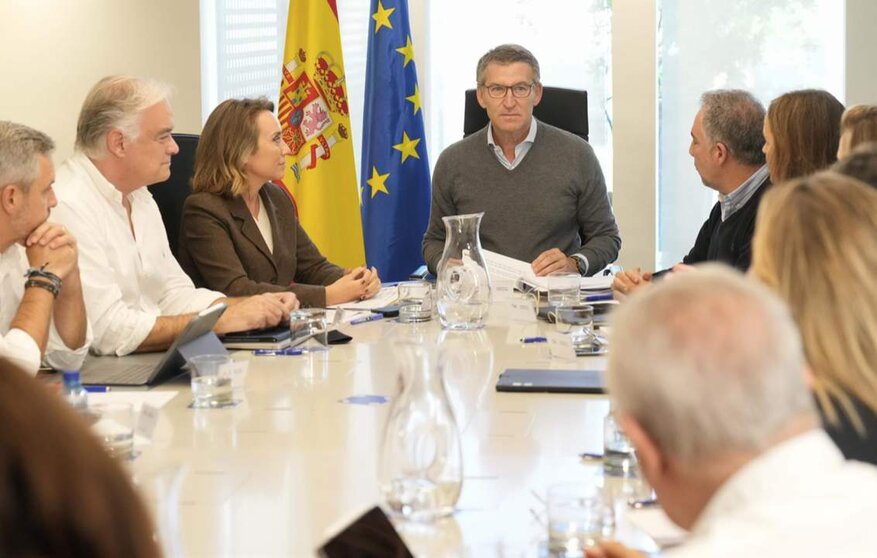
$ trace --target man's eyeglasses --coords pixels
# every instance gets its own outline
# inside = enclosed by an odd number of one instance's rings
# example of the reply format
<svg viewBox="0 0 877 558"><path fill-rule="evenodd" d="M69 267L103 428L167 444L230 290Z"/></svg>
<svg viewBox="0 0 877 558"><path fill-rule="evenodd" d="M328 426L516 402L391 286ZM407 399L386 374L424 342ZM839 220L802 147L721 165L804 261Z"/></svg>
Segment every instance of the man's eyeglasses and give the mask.
<svg viewBox="0 0 877 558"><path fill-rule="evenodd" d="M506 95L508 90L511 90L513 96L517 98L524 98L529 96L535 84L518 83L518 84L507 86L495 84L493 85L483 85L490 97L497 99L504 98Z"/></svg>

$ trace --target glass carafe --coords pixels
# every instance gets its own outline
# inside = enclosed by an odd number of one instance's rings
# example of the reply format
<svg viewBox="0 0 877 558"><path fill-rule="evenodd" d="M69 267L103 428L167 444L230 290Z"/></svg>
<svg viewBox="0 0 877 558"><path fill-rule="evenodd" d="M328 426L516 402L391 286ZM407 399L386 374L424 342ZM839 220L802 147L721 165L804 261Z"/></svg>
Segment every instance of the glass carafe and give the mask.
<svg viewBox="0 0 877 558"><path fill-rule="evenodd" d="M490 284L488 272L482 255L479 232L480 224L483 213L442 217L446 230L446 235L443 253L437 269L437 309L442 326L449 329L475 329L483 327L488 312L490 299Z"/></svg>
<svg viewBox="0 0 877 558"><path fill-rule="evenodd" d="M383 502L390 513L399 517L416 521L431 521L451 514L460 495L463 479L461 441L456 421L445 388L443 377L445 370L459 361L452 350L434 350L427 345L402 339L394 344L399 370L400 391L393 400L385 427L379 466L379 482Z"/></svg>

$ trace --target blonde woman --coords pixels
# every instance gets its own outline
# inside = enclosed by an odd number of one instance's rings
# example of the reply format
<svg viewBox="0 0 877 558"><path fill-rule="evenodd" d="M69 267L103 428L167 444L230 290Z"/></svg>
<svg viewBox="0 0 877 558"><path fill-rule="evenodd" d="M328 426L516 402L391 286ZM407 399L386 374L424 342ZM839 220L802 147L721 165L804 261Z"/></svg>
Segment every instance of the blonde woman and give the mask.
<svg viewBox="0 0 877 558"><path fill-rule="evenodd" d="M361 267L348 271L331 263L321 254L298 221L292 200L284 190L271 182L283 178L290 150L283 139L280 125L271 102L262 99L229 99L220 104L207 119L196 151L195 172L192 182L193 194L186 199L182 216L179 252L179 262L196 284L220 291L230 296L246 296L260 293L290 291L297 295L303 306L319 307L368 298L380 291L381 283L375 268Z"/></svg>
<svg viewBox="0 0 877 558"><path fill-rule="evenodd" d="M877 141L877 105L856 105L847 109L842 116L840 126L840 139L837 154L838 161L849 156L856 147L864 143Z"/></svg>
<svg viewBox="0 0 877 558"><path fill-rule="evenodd" d="M751 273L776 291L789 305L800 330L808 363L812 371L812 386L826 429L847 458L877 463L877 280L877 251L873 248L877 233L877 191L857 180L831 172L824 172L776 186L763 197L756 223Z"/></svg>

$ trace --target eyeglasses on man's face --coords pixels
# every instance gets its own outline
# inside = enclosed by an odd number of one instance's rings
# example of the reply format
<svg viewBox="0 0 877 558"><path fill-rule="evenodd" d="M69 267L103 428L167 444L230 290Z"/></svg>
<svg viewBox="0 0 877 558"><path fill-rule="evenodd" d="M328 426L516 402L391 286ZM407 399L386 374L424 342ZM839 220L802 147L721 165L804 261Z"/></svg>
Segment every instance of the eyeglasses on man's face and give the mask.
<svg viewBox="0 0 877 558"><path fill-rule="evenodd" d="M483 85L490 97L497 99L504 98L509 90L511 90L513 96L517 98L526 98L531 92L535 84L533 83L519 83L509 86L495 84L489 85Z"/></svg>

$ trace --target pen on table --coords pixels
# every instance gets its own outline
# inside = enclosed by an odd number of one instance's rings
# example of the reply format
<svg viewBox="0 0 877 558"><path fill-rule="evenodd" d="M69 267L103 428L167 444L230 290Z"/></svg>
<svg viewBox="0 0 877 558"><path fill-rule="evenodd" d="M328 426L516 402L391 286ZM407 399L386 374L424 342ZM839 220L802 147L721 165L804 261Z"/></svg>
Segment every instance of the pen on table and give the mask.
<svg viewBox="0 0 877 558"><path fill-rule="evenodd" d="M547 338L542 336L537 336L533 337L521 337L520 342L524 344L537 343L542 343L547 342Z"/></svg>
<svg viewBox="0 0 877 558"><path fill-rule="evenodd" d="M602 293L600 294L585 295L582 299L586 302L593 302L610 301L614 299L614 295L611 293Z"/></svg>
<svg viewBox="0 0 877 558"><path fill-rule="evenodd" d="M601 461L604 459L604 455L600 453L585 452L578 455L583 460L597 460Z"/></svg>
<svg viewBox="0 0 877 558"><path fill-rule="evenodd" d="M256 349L252 352L256 356L286 356L301 355L303 351L299 348L292 348L288 347L283 349Z"/></svg>
<svg viewBox="0 0 877 558"><path fill-rule="evenodd" d="M87 391L85 392L94 393L105 393L110 391L112 389L108 386L102 385L86 385L82 387Z"/></svg>
<svg viewBox="0 0 877 558"><path fill-rule="evenodd" d="M364 323L383 319L383 314L371 314L371 315L358 318L354 319L349 322L351 325L355 325Z"/></svg>

